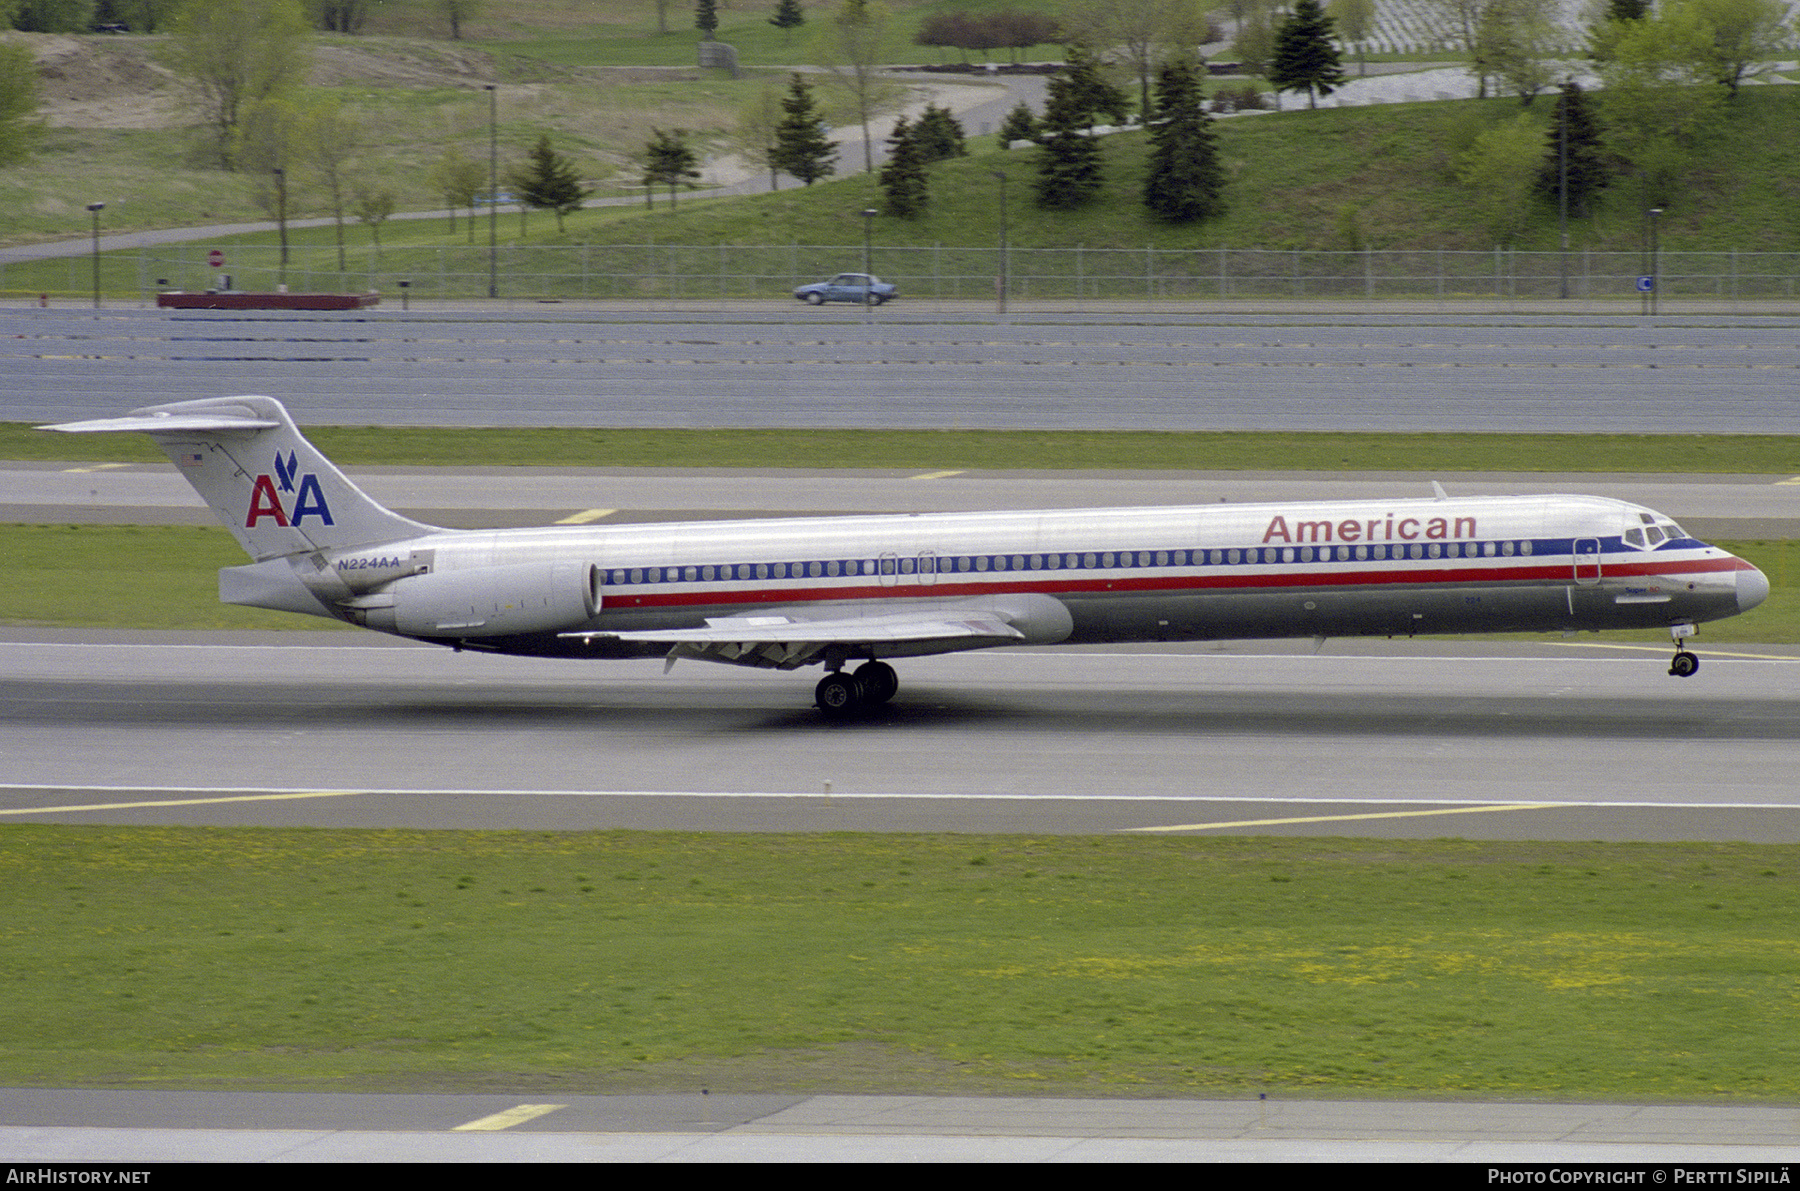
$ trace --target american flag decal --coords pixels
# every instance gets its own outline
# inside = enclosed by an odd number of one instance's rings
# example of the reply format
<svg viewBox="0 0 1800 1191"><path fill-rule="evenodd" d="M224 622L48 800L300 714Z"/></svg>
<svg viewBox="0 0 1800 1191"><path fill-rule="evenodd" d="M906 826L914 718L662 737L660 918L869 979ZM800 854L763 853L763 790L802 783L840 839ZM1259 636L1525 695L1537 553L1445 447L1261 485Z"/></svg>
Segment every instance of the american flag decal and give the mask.
<svg viewBox="0 0 1800 1191"><path fill-rule="evenodd" d="M182 467L197 467L201 465L203 456L199 453L184 453L178 457L178 465Z"/></svg>

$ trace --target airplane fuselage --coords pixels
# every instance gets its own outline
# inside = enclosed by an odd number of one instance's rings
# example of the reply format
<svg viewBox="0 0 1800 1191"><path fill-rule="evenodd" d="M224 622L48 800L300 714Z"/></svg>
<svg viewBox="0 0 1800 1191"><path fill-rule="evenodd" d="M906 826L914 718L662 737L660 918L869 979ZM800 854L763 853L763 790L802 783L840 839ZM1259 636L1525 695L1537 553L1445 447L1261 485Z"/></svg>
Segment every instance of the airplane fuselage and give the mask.
<svg viewBox="0 0 1800 1191"><path fill-rule="evenodd" d="M579 619L511 633L503 616L477 625L473 606L440 625L392 623L379 597L346 618L405 635L510 653L606 657L663 655L667 644L561 633L629 633L703 626L710 619L798 611L843 614L865 605L892 613L898 604L957 603L1039 594L1067 607L1070 624L1060 643L1112 643L1244 638L1652 628L1737 614L1741 580L1758 573L1731 554L1681 534L1668 519L1640 506L1590 496L1520 497L867 516L457 532L337 553L312 585L327 616L347 592L353 605L374 591L404 591L413 576L581 564L564 582L590 585L591 604ZM887 657L938 650L881 648ZM1664 526L1653 547L1641 535Z"/></svg>

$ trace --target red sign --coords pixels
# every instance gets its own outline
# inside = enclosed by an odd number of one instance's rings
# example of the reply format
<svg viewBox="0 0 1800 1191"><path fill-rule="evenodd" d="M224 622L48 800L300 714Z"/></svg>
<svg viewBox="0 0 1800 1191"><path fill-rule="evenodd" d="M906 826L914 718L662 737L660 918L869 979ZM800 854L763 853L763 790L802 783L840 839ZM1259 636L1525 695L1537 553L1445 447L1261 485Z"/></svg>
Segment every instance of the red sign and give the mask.
<svg viewBox="0 0 1800 1191"><path fill-rule="evenodd" d="M225 259L223 252L217 249L214 249L208 252L208 262L211 267L218 268L223 266Z"/></svg>

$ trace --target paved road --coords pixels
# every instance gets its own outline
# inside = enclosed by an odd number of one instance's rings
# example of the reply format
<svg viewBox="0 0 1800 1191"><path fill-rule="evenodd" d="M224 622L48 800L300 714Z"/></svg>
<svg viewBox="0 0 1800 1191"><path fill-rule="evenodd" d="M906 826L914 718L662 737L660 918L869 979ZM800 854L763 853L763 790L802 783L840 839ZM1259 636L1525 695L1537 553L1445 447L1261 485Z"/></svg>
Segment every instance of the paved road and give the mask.
<svg viewBox="0 0 1800 1191"><path fill-rule="evenodd" d="M794 305L719 315L646 316L565 309L530 322L469 310L302 316L18 309L0 312L0 420L48 421L112 415L131 405L252 391L284 399L303 424L359 424L756 427L919 427L1793 433L1800 424L1800 317L1759 319L1318 314L1105 315L966 322L885 307L866 323L860 311L816 311Z"/></svg>

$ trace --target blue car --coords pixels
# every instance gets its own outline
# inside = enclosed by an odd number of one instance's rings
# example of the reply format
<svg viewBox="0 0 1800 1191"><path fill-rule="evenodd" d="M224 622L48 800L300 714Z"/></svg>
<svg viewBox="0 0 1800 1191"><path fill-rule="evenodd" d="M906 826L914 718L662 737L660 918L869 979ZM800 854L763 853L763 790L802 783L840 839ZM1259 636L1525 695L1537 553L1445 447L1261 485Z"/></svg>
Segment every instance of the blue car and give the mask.
<svg viewBox="0 0 1800 1191"><path fill-rule="evenodd" d="M800 286L794 292L794 298L815 306L831 301L878 305L897 296L897 287L869 274L857 273L841 273L826 281Z"/></svg>

